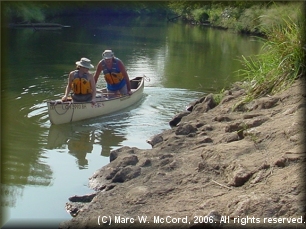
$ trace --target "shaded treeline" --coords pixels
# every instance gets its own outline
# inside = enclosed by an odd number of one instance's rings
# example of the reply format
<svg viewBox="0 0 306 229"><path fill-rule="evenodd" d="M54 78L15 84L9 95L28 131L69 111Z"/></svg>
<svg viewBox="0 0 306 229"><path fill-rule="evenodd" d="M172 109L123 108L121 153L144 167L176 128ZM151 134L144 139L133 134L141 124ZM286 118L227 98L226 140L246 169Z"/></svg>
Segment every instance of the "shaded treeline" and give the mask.
<svg viewBox="0 0 306 229"><path fill-rule="evenodd" d="M303 1L297 1L293 2L287 1L275 1L277 2L269 1L203 1L199 2L195 1L187 2L189 1L179 1L175 2L169 2L168 7L183 19L195 24L203 24L226 29L231 29L237 32L256 34L264 35L268 27L272 28L277 24L284 24L283 18L290 18L294 21L298 21L301 13L299 10L303 8Z"/></svg>
<svg viewBox="0 0 306 229"><path fill-rule="evenodd" d="M297 9L301 8L302 2L278 1L275 2L271 1L98 1L16 1L8 1L2 3L2 20L4 23L43 22L51 22L53 17L62 16L85 15L89 14L106 15L127 15L156 14L161 15L166 20L173 21L180 18L194 24L201 24L228 29L232 29L237 32L257 34L264 34L267 26L274 26L275 23L283 23L282 18L289 17L295 22L298 17L298 13Z"/></svg>
<svg viewBox="0 0 306 229"><path fill-rule="evenodd" d="M167 7L168 3L163 1L157 2L146 1L142 2L138 1L98 1L100 2L92 1L49 1L45 2L37 1L20 1L16 2L12 1L13 2L2 2L2 20L7 23L22 23L29 22L33 23L38 22L49 22L53 18L59 16L69 16L78 15L95 14L108 16L109 15L129 15L152 14L164 14L170 9Z"/></svg>

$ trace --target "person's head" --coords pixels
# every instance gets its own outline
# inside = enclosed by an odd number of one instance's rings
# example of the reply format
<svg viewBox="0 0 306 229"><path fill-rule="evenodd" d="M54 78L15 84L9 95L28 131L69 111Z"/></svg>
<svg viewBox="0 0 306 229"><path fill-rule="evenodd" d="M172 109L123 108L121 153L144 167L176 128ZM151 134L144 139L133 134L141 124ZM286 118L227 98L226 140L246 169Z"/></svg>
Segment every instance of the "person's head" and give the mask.
<svg viewBox="0 0 306 229"><path fill-rule="evenodd" d="M86 70L91 69L95 67L91 64L91 60L90 60L87 58L83 57L82 59L81 57L81 60L76 62L77 67L78 69L83 68L88 69Z"/></svg>
<svg viewBox="0 0 306 229"><path fill-rule="evenodd" d="M114 54L112 50L105 50L102 54L102 58L106 61L111 60L114 56Z"/></svg>

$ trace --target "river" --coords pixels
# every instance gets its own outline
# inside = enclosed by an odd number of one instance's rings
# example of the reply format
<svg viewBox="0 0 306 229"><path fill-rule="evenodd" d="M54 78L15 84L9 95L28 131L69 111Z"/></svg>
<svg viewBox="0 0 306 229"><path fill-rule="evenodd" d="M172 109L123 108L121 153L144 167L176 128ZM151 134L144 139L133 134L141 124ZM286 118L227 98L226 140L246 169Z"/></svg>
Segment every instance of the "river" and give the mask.
<svg viewBox="0 0 306 229"><path fill-rule="evenodd" d="M102 17L79 17L55 18L53 22L71 26L57 30L35 30L31 28L15 29L2 29L1 116L2 120L1 152L2 156L1 165L2 174L1 185L2 197L1 204L5 223L23 223L27 220L53 222L70 219L70 215L66 212L64 206L70 196L87 194L93 192L87 187L89 177L98 169L109 162L109 151L123 146L128 146L148 149L152 147L145 141L152 136L170 128L168 123L173 116L184 109L189 103L206 94L219 91L223 88L240 79L233 73L243 66L238 60L242 55L247 56L258 53L262 44L255 38L235 34L230 31L218 30L206 27L190 25L180 22L167 22L166 18L132 17L111 18L107 21ZM117 57L123 61L130 77L145 75L150 78L150 82L146 82L142 100L131 108L111 115L78 122L55 126L49 122L46 101L50 99L57 99L63 95L69 72L75 68L75 63L82 57L88 57L95 66L101 58L101 54L106 49L112 49ZM102 87L106 84L101 76L96 87Z"/></svg>

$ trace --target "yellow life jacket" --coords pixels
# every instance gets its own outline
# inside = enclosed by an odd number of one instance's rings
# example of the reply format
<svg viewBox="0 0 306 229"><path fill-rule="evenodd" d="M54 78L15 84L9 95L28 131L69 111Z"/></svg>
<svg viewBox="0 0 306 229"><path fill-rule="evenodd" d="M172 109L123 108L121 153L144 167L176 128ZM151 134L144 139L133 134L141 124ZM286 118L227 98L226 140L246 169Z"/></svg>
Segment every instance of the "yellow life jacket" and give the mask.
<svg viewBox="0 0 306 229"><path fill-rule="evenodd" d="M87 78L88 78L88 75L86 73L81 76L80 78L79 73L79 71L75 71L74 76L74 78L72 82L72 89L74 94L88 94L92 93L91 85Z"/></svg>
<svg viewBox="0 0 306 229"><path fill-rule="evenodd" d="M119 73L108 73L104 75L104 77L107 83L110 84L116 84L120 83L123 79L124 77L122 73L121 72Z"/></svg>
<svg viewBox="0 0 306 229"><path fill-rule="evenodd" d="M119 84L124 78L123 74L121 73L119 68L117 64L117 60L119 59L114 57L113 60L112 65L112 69L108 69L104 60L102 61L103 71L104 77L107 83L110 84Z"/></svg>

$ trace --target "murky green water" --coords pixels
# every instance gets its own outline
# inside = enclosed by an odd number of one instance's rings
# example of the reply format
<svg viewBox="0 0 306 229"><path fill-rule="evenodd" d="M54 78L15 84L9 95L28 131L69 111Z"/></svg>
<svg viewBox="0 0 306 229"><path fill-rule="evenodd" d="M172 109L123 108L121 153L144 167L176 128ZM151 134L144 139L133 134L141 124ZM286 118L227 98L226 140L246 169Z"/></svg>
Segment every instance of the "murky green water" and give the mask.
<svg viewBox="0 0 306 229"><path fill-rule="evenodd" d="M225 31L177 23L169 23L163 18L117 18L107 22L102 18L85 17L76 18L62 18L55 21L72 27L52 31L25 29L2 30L2 54L1 97L2 134L1 138L2 202L6 219L11 222L28 219L39 220L61 220L70 218L64 208L69 196L91 193L87 186L88 178L98 169L108 163L109 151L125 145L141 148L151 148L145 141L155 134L169 128L168 121L177 113L185 109L188 104L206 93L218 91L238 79L232 73L242 67L237 60L241 55L247 55L259 53L260 43L253 38L241 36ZM131 77L145 74L152 81L146 82L143 99L132 108L116 114L64 125L52 126L48 119L46 100L58 98L64 94L68 73L75 68L75 62L84 57L90 58L95 66L100 59L103 50L110 47L124 63ZM104 81L101 77L97 86L104 87Z"/></svg>

